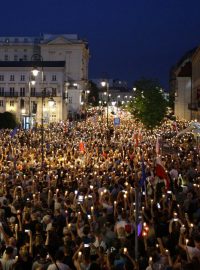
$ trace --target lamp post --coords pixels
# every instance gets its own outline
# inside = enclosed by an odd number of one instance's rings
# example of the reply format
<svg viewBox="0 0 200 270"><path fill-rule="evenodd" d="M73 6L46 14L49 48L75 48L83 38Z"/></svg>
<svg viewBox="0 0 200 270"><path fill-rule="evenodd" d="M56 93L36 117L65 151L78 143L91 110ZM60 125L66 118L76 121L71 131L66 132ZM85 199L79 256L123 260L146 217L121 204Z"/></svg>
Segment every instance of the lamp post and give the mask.
<svg viewBox="0 0 200 270"><path fill-rule="evenodd" d="M28 113L29 119L29 129L33 128L32 127L32 118L31 103L31 86L34 86L36 82L35 83L35 79L33 79L33 75L31 76L29 76L29 80L28 84L29 90L29 109L28 111L29 115ZM31 72L32 74L32 71Z"/></svg>
<svg viewBox="0 0 200 270"><path fill-rule="evenodd" d="M107 129L109 127L108 110L109 106L108 108L109 94L109 84L107 80L105 80L101 82L102 87L106 87L107 102L107 109L106 118L107 120L106 119L107 125Z"/></svg>
<svg viewBox="0 0 200 270"><path fill-rule="evenodd" d="M52 117L52 110L55 104L55 101L52 96L51 96L48 101L49 109L50 110L49 123L53 122L51 121Z"/></svg>
<svg viewBox="0 0 200 270"><path fill-rule="evenodd" d="M31 58L31 61L34 61L35 63L34 67L32 71L33 76L36 77L37 77L40 71L38 68L39 65L41 68L41 96L42 100L41 119L41 151L42 157L41 166L43 169L44 163L44 119L43 115L44 113L43 109L44 101L44 95L43 82L44 78L43 67L43 57L39 54L33 54Z"/></svg>
<svg viewBox="0 0 200 270"><path fill-rule="evenodd" d="M85 90L85 121L87 119L87 115L88 103L88 99L90 92L90 90Z"/></svg>

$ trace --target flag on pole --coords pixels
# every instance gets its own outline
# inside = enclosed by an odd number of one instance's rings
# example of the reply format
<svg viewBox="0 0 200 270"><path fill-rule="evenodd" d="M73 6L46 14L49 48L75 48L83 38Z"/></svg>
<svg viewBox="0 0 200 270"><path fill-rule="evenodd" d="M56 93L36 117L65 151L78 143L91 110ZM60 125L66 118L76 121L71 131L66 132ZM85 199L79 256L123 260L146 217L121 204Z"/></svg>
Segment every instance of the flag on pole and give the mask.
<svg viewBox="0 0 200 270"><path fill-rule="evenodd" d="M142 159L142 174L141 178L139 182L139 187L143 187L143 186L145 183L146 179L146 175L145 168L144 159Z"/></svg>
<svg viewBox="0 0 200 270"><path fill-rule="evenodd" d="M79 151L83 153L85 152L85 147L83 142L82 140L79 144Z"/></svg>
<svg viewBox="0 0 200 270"><path fill-rule="evenodd" d="M170 186L170 180L166 170L160 158L161 157L157 157L156 161L156 165L155 174L160 178L165 180L166 189L168 190Z"/></svg>
<svg viewBox="0 0 200 270"><path fill-rule="evenodd" d="M172 125L173 125L173 130L177 132L178 134L178 130L177 123L175 120Z"/></svg>
<svg viewBox="0 0 200 270"><path fill-rule="evenodd" d="M16 127L11 131L10 135L12 139L16 134L18 130L18 127Z"/></svg>

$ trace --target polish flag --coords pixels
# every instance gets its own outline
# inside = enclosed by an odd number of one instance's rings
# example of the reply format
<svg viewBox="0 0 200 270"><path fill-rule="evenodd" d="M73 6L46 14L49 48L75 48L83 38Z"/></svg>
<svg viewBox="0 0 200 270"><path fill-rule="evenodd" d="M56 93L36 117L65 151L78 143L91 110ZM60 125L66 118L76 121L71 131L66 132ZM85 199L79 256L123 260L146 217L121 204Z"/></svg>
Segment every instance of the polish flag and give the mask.
<svg viewBox="0 0 200 270"><path fill-rule="evenodd" d="M178 134L178 130L177 123L175 120L173 123L173 130L177 132Z"/></svg>
<svg viewBox="0 0 200 270"><path fill-rule="evenodd" d="M82 140L79 144L79 148L80 152L84 153L85 151L85 147L83 142Z"/></svg>
<svg viewBox="0 0 200 270"><path fill-rule="evenodd" d="M157 157L156 162L155 174L160 178L165 180L166 191L167 190L169 190L170 184L170 180L166 170L160 158L161 157Z"/></svg>

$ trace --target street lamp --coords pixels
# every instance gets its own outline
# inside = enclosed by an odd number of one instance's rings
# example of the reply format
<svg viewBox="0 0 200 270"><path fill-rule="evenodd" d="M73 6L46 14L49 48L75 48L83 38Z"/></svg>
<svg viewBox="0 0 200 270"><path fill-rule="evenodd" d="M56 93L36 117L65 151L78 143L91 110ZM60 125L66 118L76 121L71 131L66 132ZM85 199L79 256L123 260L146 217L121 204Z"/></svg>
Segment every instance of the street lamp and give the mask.
<svg viewBox="0 0 200 270"><path fill-rule="evenodd" d="M32 118L31 103L31 86L34 86L36 84L35 77L33 74L33 72L34 70L31 71L32 75L30 76L29 77L28 87L29 89L29 108L28 112L29 120L29 129L33 128L32 127ZM35 72L34 74L36 74Z"/></svg>
<svg viewBox="0 0 200 270"><path fill-rule="evenodd" d="M50 97L48 101L48 105L51 107L53 107L55 103L55 102L53 98L54 97Z"/></svg>
<svg viewBox="0 0 200 270"><path fill-rule="evenodd" d="M107 80L103 80L101 83L102 87L106 87L107 102L107 112L106 116L107 122L107 129L109 124L108 119L108 108L109 94L109 84Z"/></svg>
<svg viewBox="0 0 200 270"><path fill-rule="evenodd" d="M52 114L52 110L55 104L55 101L52 96L48 99L48 103L50 110L49 123L51 123Z"/></svg>
<svg viewBox="0 0 200 270"><path fill-rule="evenodd" d="M32 70L32 75L35 77L37 77L40 71L38 67L39 65L41 68L41 94L42 100L41 121L41 145L42 157L41 166L43 169L44 163L44 119L43 115L44 113L43 109L44 101L44 94L43 83L44 79L43 66L43 57L39 54L33 54L30 60L35 62L34 68Z"/></svg>
<svg viewBox="0 0 200 270"><path fill-rule="evenodd" d="M85 90L85 121L87 118L87 111L89 103L88 101L90 92L90 90Z"/></svg>

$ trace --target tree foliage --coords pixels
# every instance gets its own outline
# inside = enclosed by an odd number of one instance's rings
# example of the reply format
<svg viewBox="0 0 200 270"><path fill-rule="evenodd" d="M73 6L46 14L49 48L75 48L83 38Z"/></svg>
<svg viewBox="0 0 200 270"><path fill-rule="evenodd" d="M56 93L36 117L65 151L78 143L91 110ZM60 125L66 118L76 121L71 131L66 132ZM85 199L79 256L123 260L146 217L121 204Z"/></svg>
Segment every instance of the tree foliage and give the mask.
<svg viewBox="0 0 200 270"><path fill-rule="evenodd" d="M90 92L88 96L88 100L89 104L91 104L93 106L97 106L99 103L98 104L99 100L99 89L95 83L91 81L89 81L89 88Z"/></svg>
<svg viewBox="0 0 200 270"><path fill-rule="evenodd" d="M135 82L135 86L136 90L134 92L134 96L128 106L128 110L134 115L134 117L142 122L146 128L151 129L152 129L156 126L161 124L163 119L164 119L166 113L167 103L163 95L161 87L157 81L156 80L146 79L144 78Z"/></svg>
<svg viewBox="0 0 200 270"><path fill-rule="evenodd" d="M17 119L16 121L16 117L13 113L9 112L3 112L5 113L0 113L0 129L11 129L15 128L18 124Z"/></svg>

